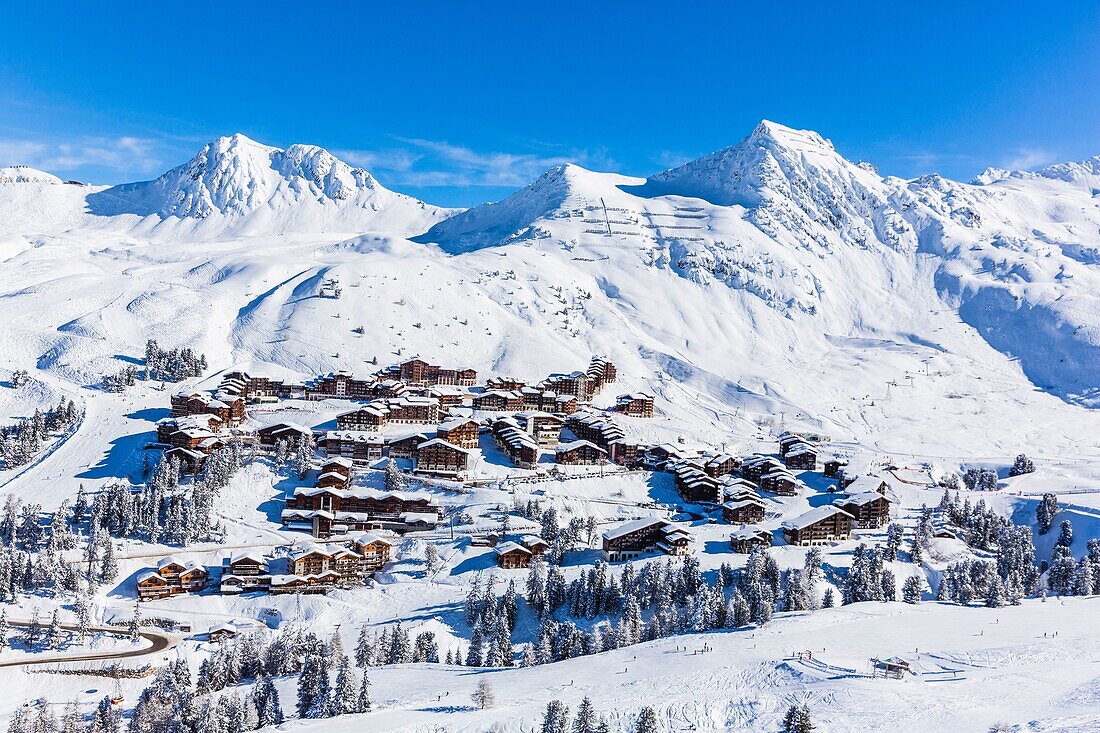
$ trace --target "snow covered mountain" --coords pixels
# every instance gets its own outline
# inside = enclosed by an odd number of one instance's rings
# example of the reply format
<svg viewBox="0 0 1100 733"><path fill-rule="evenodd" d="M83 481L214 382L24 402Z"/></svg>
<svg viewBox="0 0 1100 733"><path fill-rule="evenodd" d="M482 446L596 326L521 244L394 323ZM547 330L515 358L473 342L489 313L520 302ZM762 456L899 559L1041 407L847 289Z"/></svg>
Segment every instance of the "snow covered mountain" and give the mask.
<svg viewBox="0 0 1100 733"><path fill-rule="evenodd" d="M1070 441L1100 425L1094 412L1100 375L1100 214L1090 177L1095 160L1028 173L993 173L970 185L931 175L909 181L879 175L872 166L848 161L818 134L764 122L739 144L645 179L558 165L506 199L460 212L438 209L382 188L367 172L349 167L319 148L292 146L284 151L237 136L216 140L187 163L150 182L103 188L34 183L0 186L0 254L11 277L3 296L14 327L2 335L12 368L32 363L76 381L93 381L149 338L204 350L214 364L266 363L307 375L412 354L531 378L547 370L568 370L594 352L618 362L625 384L680 403L692 425L707 415L715 430L780 413L809 426L891 447L905 445L913 433L949 444L965 435L976 451L1020 441L1037 413L1059 426L1051 441ZM991 389L1013 395L995 409L1013 435L991 438L977 429L989 418ZM322 282L336 276L345 287L340 301L317 298ZM960 430L942 431L946 415Z"/></svg>
<svg viewBox="0 0 1100 733"><path fill-rule="evenodd" d="M81 224L92 228L122 229L161 238L213 239L231 236L294 232L380 232L402 235L418 233L452 212L386 189L367 170L351 167L320 147L294 144L285 150L263 145L239 134L209 142L189 161L151 181L104 187L81 188L79 197L47 191L34 192L54 199L48 211L25 220L9 200L18 196L0 197L0 215L11 205L10 217L0 216L0 229L13 220L23 222L13 231L55 231ZM60 184L56 177L21 166L0 170L0 182L13 181L30 184Z"/></svg>
<svg viewBox="0 0 1100 733"><path fill-rule="evenodd" d="M820 135L764 121L741 143L643 180L591 173L572 166L555 169L503 202L473 208L435 226L421 238L455 252L528 240L558 241L605 255L629 241L642 259L702 283L718 281L753 296L786 318L806 319L811 332L851 334L854 328L868 335L911 336L923 310L950 307L997 349L1018 361L1033 383L1063 398L1092 405L1100 393L1100 335L1094 327L1100 308L1095 294L1100 283L1100 210L1095 197L1097 160L1054 166L1035 173L986 173L975 185L958 183L932 175L909 181L880 176L872 165L847 161ZM922 286L920 272L931 268L930 288Z"/></svg>

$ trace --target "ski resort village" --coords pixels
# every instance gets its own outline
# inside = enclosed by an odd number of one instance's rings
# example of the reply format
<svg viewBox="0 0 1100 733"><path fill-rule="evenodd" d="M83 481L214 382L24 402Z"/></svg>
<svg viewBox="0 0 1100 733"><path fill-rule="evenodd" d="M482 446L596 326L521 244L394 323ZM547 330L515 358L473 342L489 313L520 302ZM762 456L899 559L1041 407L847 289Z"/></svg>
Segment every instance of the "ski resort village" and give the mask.
<svg viewBox="0 0 1100 733"><path fill-rule="evenodd" d="M820 134L764 121L735 146L643 179L558 164L506 199L465 210L436 207L387 189L369 173L316 146L267 147L240 134L211 141L191 160L149 182L97 187L23 167L0 169L0 601L0 719L10 733L234 733L247 730L640 733L683 731L1100 731L1100 395L1098 158L1027 172L991 170L970 184L932 175L903 181L846 159Z"/></svg>

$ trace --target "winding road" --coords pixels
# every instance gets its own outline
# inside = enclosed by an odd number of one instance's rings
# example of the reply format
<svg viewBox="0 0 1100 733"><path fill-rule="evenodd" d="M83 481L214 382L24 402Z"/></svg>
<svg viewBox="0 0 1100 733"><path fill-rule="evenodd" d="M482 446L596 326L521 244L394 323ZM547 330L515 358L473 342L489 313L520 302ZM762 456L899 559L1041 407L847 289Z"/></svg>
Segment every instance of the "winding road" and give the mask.
<svg viewBox="0 0 1100 733"><path fill-rule="evenodd" d="M110 650L99 652L79 652L44 655L32 654L20 659L7 661L0 659L0 668L64 662L109 660L116 659L127 659L152 655L172 649L180 643L181 637L159 631L143 630L138 633L151 644L135 649ZM128 637L129 630L121 627L89 626L87 631L108 633ZM27 628L31 622L8 620L10 626ZM60 624L61 628L71 631L78 631L79 627L69 624ZM45 631L47 624L40 624Z"/></svg>

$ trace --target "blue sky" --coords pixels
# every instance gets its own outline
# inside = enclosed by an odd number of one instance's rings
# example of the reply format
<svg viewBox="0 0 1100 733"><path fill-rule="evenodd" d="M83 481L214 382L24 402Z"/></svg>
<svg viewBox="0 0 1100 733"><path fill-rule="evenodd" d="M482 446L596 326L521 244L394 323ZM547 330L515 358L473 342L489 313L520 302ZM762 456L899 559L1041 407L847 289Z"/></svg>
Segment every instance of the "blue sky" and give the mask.
<svg viewBox="0 0 1100 733"><path fill-rule="evenodd" d="M987 166L1028 168L1100 154L1100 3L782 3L602 3L325 3L226 4L4 3L0 10L0 165L19 162L101 184L149 178L185 161L207 140L239 131L268 144L315 143L373 171L385 185L445 205L466 205L502 197L561 160L641 176L737 142L762 118L819 131L850 159L870 160L886 173L909 177L932 171L967 180Z"/></svg>

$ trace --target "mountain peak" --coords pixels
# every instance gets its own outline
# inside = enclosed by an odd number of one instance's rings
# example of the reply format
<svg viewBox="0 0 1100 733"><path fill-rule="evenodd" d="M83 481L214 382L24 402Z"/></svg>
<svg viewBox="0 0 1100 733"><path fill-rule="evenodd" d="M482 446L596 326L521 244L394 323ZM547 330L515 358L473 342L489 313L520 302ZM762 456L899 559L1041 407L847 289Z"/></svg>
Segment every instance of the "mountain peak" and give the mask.
<svg viewBox="0 0 1100 733"><path fill-rule="evenodd" d="M224 219L238 223L259 213L262 220L293 219L293 226L321 226L320 222L337 221L350 223L353 229L361 229L364 222L386 219L383 209L407 210L408 222L400 222L399 230L423 231L420 224L430 224L446 213L412 198L384 189L368 171L350 166L322 147L295 143L284 150L258 142L240 133L216 138L203 146L193 158L152 181L120 185L88 198L94 214L128 213L165 219Z"/></svg>

